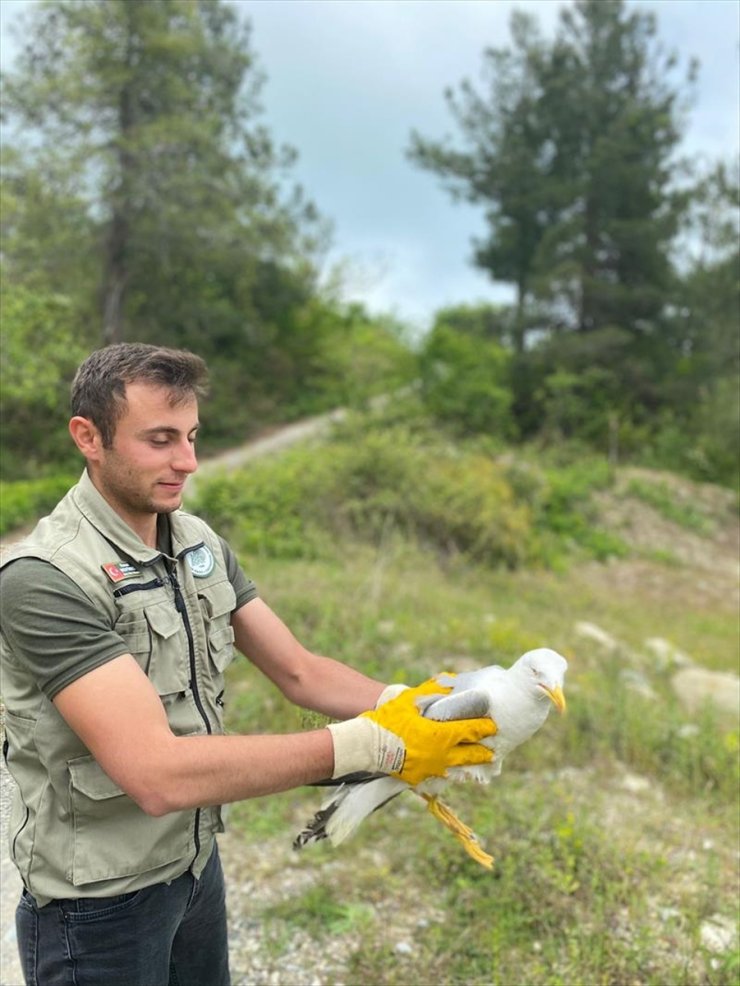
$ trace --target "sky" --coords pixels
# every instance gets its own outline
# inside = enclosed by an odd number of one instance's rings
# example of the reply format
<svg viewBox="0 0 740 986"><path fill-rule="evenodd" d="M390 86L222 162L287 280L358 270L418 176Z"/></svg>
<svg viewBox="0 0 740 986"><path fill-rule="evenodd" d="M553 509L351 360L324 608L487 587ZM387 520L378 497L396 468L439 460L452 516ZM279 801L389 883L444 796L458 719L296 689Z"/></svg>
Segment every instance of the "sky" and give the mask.
<svg viewBox="0 0 740 986"><path fill-rule="evenodd" d="M405 155L412 129L434 140L456 132L442 94L447 86L455 87L462 79L479 80L483 48L507 46L508 22L513 8L534 13L546 35L553 34L562 2L555 0L231 0L253 24L253 46L267 79L262 92L263 118L277 141L294 147L300 157L290 173L333 225L333 245L326 259L326 275L341 269L344 299L362 301L372 312L387 312L423 331L440 307L480 301L505 302L512 298L508 286L493 283L470 264L471 239L485 232L481 208L453 203L435 175L411 165ZM693 57L700 61L699 79L683 148L693 159L711 161L736 155L740 146L740 0L628 0L628 6L654 11L658 22L658 37L667 49L676 51L683 66ZM0 55L5 68L11 67L14 48L8 27L30 0L0 0Z"/></svg>

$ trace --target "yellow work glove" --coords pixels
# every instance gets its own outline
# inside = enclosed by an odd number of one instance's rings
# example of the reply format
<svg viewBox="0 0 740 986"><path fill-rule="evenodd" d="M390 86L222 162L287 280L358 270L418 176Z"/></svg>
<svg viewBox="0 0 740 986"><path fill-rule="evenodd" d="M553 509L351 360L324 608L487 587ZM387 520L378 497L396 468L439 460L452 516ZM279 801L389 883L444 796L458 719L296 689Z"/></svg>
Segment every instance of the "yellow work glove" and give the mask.
<svg viewBox="0 0 740 986"><path fill-rule="evenodd" d="M452 689L431 679L419 686L406 689L374 710L347 721L330 725L334 746L333 780L358 771L391 774L413 786L430 777L444 777L450 767L474 765L491 762L492 752L477 741L496 733L496 728L491 718L483 718L438 722L424 718L417 707L415 699L432 694L446 695Z"/></svg>
<svg viewBox="0 0 740 986"><path fill-rule="evenodd" d="M397 697L403 692L409 690L413 692L414 702L421 708L430 701L432 696L442 696L451 692L451 686L438 684L441 677L452 678L456 676L456 672L443 672L412 688L406 684L396 683L386 686L378 698L375 705L376 710L389 701ZM426 702L416 702L417 697L424 698Z"/></svg>
<svg viewBox="0 0 740 986"><path fill-rule="evenodd" d="M391 684L385 687L376 701L374 708L377 709L382 705L396 697L404 691L408 690L409 686L399 683L397 684Z"/></svg>

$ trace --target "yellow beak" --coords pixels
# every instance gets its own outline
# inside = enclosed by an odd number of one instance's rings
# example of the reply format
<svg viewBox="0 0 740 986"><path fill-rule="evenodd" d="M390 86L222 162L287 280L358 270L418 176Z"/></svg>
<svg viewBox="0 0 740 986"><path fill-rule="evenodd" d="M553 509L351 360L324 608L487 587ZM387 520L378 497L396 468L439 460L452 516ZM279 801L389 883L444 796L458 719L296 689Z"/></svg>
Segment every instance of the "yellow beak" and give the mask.
<svg viewBox="0 0 740 986"><path fill-rule="evenodd" d="M566 702L564 694L560 686L556 686L552 689L545 685L540 686L545 690L551 700L561 714L566 711Z"/></svg>

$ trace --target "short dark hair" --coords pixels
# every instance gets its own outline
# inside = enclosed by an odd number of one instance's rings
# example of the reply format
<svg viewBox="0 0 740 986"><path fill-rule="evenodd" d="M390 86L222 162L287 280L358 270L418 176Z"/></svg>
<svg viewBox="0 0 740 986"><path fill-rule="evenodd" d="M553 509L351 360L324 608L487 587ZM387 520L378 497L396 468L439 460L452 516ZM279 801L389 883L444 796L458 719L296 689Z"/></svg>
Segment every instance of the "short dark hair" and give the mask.
<svg viewBox="0 0 740 986"><path fill-rule="evenodd" d="M79 366L71 387L71 408L73 416L82 416L92 421L100 431L104 447L111 448L117 423L126 409L126 387L128 383L142 382L165 387L170 391L170 401L173 406L207 394L208 372L205 362L198 356L186 350L175 349L140 343L116 343L95 351Z"/></svg>

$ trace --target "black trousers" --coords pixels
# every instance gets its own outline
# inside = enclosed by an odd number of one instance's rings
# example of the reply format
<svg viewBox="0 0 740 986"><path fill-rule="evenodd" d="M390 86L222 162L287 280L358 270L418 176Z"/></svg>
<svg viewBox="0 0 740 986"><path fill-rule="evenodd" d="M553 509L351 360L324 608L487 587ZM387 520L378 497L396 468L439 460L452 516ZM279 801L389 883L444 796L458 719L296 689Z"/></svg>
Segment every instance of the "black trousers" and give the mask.
<svg viewBox="0 0 740 986"><path fill-rule="evenodd" d="M16 927L21 963L27 986L200 986L230 986L224 880L216 845L199 881L188 872L169 884L159 884L113 898L85 898L56 900L39 909L33 897L25 889L16 912Z"/></svg>

